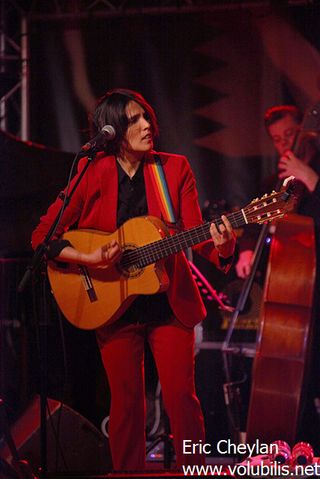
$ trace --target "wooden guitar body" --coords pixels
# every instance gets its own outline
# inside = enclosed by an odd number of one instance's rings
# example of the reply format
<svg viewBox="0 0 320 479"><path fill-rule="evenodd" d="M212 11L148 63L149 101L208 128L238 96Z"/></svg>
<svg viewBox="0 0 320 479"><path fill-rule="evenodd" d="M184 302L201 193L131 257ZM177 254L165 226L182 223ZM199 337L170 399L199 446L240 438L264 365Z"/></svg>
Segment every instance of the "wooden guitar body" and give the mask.
<svg viewBox="0 0 320 479"><path fill-rule="evenodd" d="M139 268L135 267L123 268L118 264L108 268L90 268L68 263L59 263L51 261L48 266L48 273L50 284L58 304L65 317L74 325L82 329L94 329L107 322L111 322L121 316L137 294L152 294L163 291L169 286L169 280L162 261ZM136 218L128 221L114 233L110 234L92 230L77 230L69 231L63 235L78 251L91 252L97 248L105 245L114 239L118 242L123 251L136 249L141 246L161 239L168 234L165 225L160 219L148 216Z"/></svg>
<svg viewBox="0 0 320 479"><path fill-rule="evenodd" d="M153 294L167 290L169 283L169 278L165 270L164 263L165 258L183 251L210 238L210 222L203 223L170 236L168 229L160 219L150 216L132 218L123 224L118 230L111 234L92 230L73 230L64 234L63 238L68 240L76 250L89 253L105 246L113 240L117 241L123 254L116 264L107 268L94 268L73 264L50 261L48 265L48 275L52 290L58 304L64 315L73 325L82 329L94 329L119 318L138 294ZM280 191L256 199L240 210L230 214L228 218L232 226L237 228L247 223L261 223L280 217L293 206L290 179L287 179ZM212 220L218 225L222 220L218 219Z"/></svg>
<svg viewBox="0 0 320 479"><path fill-rule="evenodd" d="M294 443L298 425L305 380L308 369L312 327L312 308L316 267L315 239L313 218L296 215L289 215L285 218L278 221L272 243L264 291L264 303L262 307L259 337L253 371L253 378L247 425L247 441L251 443L258 439L263 442L270 443L275 440L286 440L290 445Z"/></svg>

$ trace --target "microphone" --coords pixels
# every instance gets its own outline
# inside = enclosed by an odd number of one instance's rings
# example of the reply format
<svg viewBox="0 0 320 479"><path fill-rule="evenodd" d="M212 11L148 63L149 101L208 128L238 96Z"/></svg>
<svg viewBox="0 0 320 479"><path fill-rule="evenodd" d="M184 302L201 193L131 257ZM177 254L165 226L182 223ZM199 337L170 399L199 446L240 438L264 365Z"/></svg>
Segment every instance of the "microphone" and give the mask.
<svg viewBox="0 0 320 479"><path fill-rule="evenodd" d="M93 149L101 148L105 143L114 139L116 134L114 127L110 125L105 125L95 137L81 147L81 151L86 152Z"/></svg>

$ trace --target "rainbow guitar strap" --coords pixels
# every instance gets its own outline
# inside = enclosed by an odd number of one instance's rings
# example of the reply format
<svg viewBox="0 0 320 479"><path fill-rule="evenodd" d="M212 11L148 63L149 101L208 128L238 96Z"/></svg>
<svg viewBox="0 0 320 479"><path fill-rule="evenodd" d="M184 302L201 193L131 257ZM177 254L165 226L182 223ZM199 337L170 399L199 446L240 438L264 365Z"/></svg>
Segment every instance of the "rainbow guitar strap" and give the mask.
<svg viewBox="0 0 320 479"><path fill-rule="evenodd" d="M160 159L158 155L154 155L151 164L151 176L153 184L164 221L171 227L175 228L177 225L177 221L174 212L170 195L162 164Z"/></svg>

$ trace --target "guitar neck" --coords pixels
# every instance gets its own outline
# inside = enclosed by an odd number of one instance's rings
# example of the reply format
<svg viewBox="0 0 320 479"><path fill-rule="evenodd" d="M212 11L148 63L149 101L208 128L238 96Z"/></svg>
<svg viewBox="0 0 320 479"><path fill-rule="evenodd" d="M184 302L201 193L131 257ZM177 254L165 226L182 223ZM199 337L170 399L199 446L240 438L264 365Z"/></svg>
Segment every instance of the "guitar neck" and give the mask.
<svg viewBox="0 0 320 479"><path fill-rule="evenodd" d="M219 218L184 231L180 232L172 236L169 236L157 241L141 247L136 250L126 252L124 260L126 264L134 264L140 267L144 267L148 265L156 262L171 255L179 252L204 241L211 238L210 229L211 223L215 223L217 226L223 223L220 218ZM241 210L227 215L226 215L233 228L237 228L246 223L245 217Z"/></svg>

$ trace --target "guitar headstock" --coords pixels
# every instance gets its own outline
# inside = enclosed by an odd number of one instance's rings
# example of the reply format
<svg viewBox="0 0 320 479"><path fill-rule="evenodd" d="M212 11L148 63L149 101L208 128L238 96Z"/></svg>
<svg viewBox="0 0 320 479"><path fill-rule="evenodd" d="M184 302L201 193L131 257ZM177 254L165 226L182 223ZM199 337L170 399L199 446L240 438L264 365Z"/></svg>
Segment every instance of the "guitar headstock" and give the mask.
<svg viewBox="0 0 320 479"><path fill-rule="evenodd" d="M288 212L293 210L296 200L294 193L294 177L290 177L285 179L281 188L279 191L272 191L272 193L263 195L261 198L257 198L251 201L242 211L245 216L247 223L256 223L261 224L272 221L274 219L283 217Z"/></svg>

